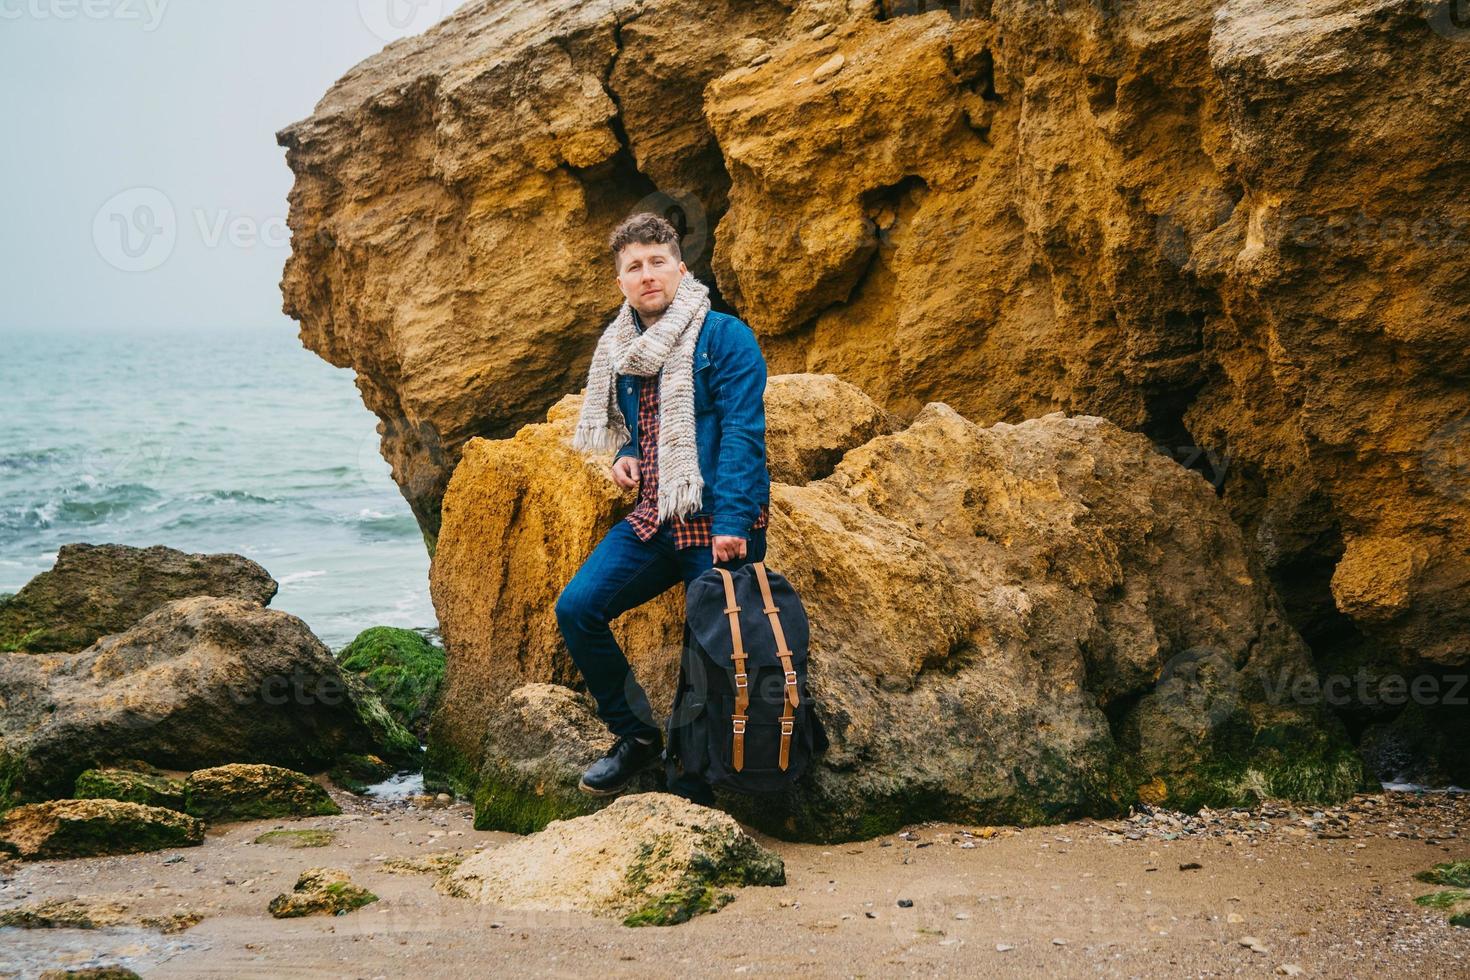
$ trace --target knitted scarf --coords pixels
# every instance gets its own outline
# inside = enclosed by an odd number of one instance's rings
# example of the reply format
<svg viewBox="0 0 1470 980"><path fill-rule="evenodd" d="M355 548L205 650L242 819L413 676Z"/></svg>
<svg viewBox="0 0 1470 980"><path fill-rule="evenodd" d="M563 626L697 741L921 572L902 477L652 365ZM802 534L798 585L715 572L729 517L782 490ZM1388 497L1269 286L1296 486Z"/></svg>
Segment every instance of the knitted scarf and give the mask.
<svg viewBox="0 0 1470 980"><path fill-rule="evenodd" d="M628 439L631 433L616 400L616 375L660 376L660 421L657 451L659 522L676 515L683 517L700 508L704 483L698 465L693 402L693 350L701 327L710 308L708 288L687 272L681 279L671 304L655 325L638 334L630 304L626 300L602 334L595 349L572 446L582 452L616 452Z"/></svg>

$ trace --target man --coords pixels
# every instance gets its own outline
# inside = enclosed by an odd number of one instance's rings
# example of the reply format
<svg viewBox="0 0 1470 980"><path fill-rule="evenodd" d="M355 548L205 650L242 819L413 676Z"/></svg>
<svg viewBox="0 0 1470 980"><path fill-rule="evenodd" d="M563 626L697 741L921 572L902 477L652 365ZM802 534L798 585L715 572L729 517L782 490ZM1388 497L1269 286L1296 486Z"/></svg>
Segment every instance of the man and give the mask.
<svg viewBox="0 0 1470 980"><path fill-rule="evenodd" d="M616 795L662 754L662 737L646 698L608 626L610 621L682 581L686 584L717 563L732 568L765 558L769 495L764 413L765 361L752 330L737 318L710 310L707 288L687 272L674 226L660 216L641 212L620 223L610 237L618 286L626 300L600 339L594 354L573 445L578 451L617 452L610 475L620 487L640 487L636 507L612 527L561 593L554 609L568 649L615 740L613 747L582 774L581 789L593 795ZM669 789L698 803L713 804L712 790L701 779L685 774Z"/></svg>

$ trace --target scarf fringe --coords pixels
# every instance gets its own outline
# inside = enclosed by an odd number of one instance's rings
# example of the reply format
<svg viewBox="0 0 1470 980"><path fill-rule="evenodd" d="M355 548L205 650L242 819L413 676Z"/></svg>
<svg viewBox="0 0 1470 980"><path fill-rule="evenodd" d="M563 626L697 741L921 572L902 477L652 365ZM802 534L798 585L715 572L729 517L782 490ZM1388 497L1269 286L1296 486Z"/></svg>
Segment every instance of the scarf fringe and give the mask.
<svg viewBox="0 0 1470 980"><path fill-rule="evenodd" d="M659 512L658 519L660 523L672 516L685 517L698 510L702 502L703 482L702 477L697 474L691 478L681 479L666 485L661 478L659 485Z"/></svg>
<svg viewBox="0 0 1470 980"><path fill-rule="evenodd" d="M585 453L614 453L626 443L631 435L629 429L619 420L610 420L607 426L589 422L579 423L570 442L574 450Z"/></svg>

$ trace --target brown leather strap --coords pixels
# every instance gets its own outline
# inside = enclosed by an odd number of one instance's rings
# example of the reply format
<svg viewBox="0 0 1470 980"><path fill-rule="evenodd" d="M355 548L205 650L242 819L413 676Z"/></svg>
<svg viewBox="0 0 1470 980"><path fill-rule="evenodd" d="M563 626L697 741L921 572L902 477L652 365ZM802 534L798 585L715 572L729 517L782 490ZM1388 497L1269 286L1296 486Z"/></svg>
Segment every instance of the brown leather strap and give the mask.
<svg viewBox="0 0 1470 980"><path fill-rule="evenodd" d="M781 722L781 730L779 760L780 769L784 771L788 768L789 763L790 749L794 727L793 710L788 700L784 706Z"/></svg>
<svg viewBox="0 0 1470 980"><path fill-rule="evenodd" d="M781 661L784 673L785 691L790 707L795 708L800 702L797 686L797 677L781 623L779 617L779 608L774 604L766 569L762 560L752 563L756 573L764 604L763 610L769 617L777 646L777 653Z"/></svg>
<svg viewBox="0 0 1470 980"><path fill-rule="evenodd" d="M794 728L794 709L799 703L796 674L779 616L779 609L774 602L763 560L753 563L764 604L763 610L769 617L777 645L777 652L783 666L786 696L781 719L781 730L779 752L779 766L784 772L789 766L790 749Z"/></svg>
<svg viewBox="0 0 1470 980"><path fill-rule="evenodd" d="M732 659L735 671L736 704L732 719L733 750L732 761L736 771L743 769L745 726L749 701L746 665L747 655L744 649L738 615L741 608L737 605L732 576L728 570L716 567L722 578L727 605L724 611L729 618L732 641Z"/></svg>

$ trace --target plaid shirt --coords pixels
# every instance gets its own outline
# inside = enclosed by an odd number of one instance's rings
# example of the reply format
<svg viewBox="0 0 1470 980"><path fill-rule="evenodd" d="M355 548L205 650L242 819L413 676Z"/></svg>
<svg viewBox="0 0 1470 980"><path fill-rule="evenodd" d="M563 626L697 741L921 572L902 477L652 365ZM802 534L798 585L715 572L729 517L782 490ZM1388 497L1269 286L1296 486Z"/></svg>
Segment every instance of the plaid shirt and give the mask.
<svg viewBox="0 0 1470 980"><path fill-rule="evenodd" d="M658 481L657 450L659 430L659 385L656 378L634 377L639 389L638 409L640 494L636 506L626 517L640 540L648 541L659 530L657 496ZM675 547L679 549L694 546L712 546L712 516L702 515L685 520L675 517L667 520L674 531ZM752 531L768 526L768 506L762 502L757 520L750 526Z"/></svg>

